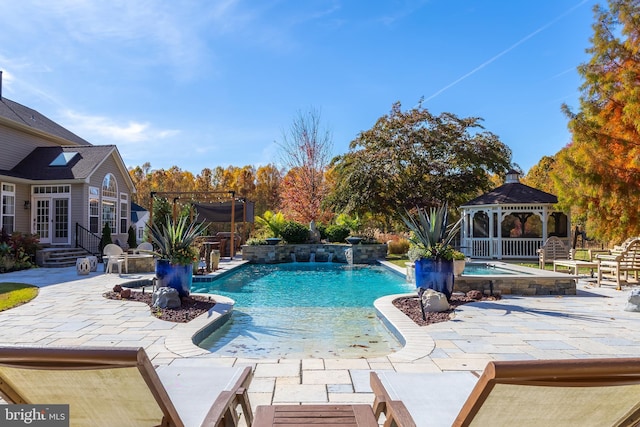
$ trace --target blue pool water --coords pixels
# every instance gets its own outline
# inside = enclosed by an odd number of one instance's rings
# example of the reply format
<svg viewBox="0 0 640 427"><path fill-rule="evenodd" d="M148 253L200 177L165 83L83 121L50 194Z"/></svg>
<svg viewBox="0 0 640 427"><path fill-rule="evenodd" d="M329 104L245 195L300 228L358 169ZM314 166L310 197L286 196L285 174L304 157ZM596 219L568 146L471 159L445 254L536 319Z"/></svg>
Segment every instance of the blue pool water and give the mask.
<svg viewBox="0 0 640 427"><path fill-rule="evenodd" d="M375 313L373 302L381 296L415 291L414 285L405 282L405 278L379 266L350 266L331 263L294 263L273 265L245 265L236 272L209 282L197 282L192 285L192 292L212 293L230 297L236 301L231 320L198 345L220 355L243 357L303 358L316 357L375 357L388 354L400 348L400 344L386 329Z"/></svg>
<svg viewBox="0 0 640 427"><path fill-rule="evenodd" d="M480 263L467 263L463 272L463 275L472 276L497 275L508 275L523 274L523 273L494 266L492 264Z"/></svg>

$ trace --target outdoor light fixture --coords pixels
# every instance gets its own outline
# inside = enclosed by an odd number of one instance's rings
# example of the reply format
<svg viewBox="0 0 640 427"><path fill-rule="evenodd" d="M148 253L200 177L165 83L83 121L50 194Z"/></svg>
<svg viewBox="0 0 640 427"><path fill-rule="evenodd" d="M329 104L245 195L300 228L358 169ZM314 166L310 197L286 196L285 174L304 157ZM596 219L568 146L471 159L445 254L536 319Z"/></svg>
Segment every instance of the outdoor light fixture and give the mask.
<svg viewBox="0 0 640 427"><path fill-rule="evenodd" d="M29 210L31 206L31 204L29 200L25 200L24 203L24 208L25 210Z"/></svg>

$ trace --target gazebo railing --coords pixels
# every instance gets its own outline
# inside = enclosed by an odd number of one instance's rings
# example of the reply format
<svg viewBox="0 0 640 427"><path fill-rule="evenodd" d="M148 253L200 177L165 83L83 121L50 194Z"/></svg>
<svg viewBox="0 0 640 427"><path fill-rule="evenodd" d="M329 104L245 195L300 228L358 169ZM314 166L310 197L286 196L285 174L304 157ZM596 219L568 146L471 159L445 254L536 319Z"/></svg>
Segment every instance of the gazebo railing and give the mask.
<svg viewBox="0 0 640 427"><path fill-rule="evenodd" d="M544 239L540 238L505 238L501 239L495 238L474 238L472 239L466 239L464 246L464 251L466 255L472 258L489 259L500 259L504 258L515 259L534 259L538 257L537 250L544 244ZM569 244L568 237L565 243Z"/></svg>
<svg viewBox="0 0 640 427"><path fill-rule="evenodd" d="M502 239L502 258L526 259L537 258L538 256L537 251L544 243L542 238L511 238L509 239Z"/></svg>

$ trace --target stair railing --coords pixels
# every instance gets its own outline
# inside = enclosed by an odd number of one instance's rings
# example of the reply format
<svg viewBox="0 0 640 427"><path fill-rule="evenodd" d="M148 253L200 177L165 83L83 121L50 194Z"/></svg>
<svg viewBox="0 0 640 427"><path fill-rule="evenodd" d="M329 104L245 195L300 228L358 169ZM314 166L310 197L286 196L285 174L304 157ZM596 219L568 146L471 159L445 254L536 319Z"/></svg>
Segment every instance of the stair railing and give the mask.
<svg viewBox="0 0 640 427"><path fill-rule="evenodd" d="M83 249L95 256L101 257L100 244L101 238L97 235L89 230L78 223L76 223L75 243L75 247Z"/></svg>

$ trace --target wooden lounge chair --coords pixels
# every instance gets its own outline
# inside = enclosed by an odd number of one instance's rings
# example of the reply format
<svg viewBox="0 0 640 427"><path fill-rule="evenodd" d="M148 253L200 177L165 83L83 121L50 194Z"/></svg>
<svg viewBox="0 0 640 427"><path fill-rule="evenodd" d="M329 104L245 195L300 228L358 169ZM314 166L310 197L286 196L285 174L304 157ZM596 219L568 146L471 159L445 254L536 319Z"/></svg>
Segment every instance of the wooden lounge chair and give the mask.
<svg viewBox="0 0 640 427"><path fill-rule="evenodd" d="M636 426L640 421L640 358L621 358L617 359L575 359L528 361L503 361L489 362L482 375L477 380L469 372L456 372L432 374L416 374L389 372L371 372L371 386L375 394L374 410L377 417L384 412L386 416L385 426L517 426L521 427L534 426Z"/></svg>
<svg viewBox="0 0 640 427"><path fill-rule="evenodd" d="M636 238L628 242L624 242L627 244L621 252L613 252L609 255L597 255L597 259L599 259L597 285L600 287L604 272L614 275L616 283L616 289L621 290L621 273L624 273L624 280L628 281L628 275L631 271L635 274L635 278L638 279L638 272L640 272L640 238Z"/></svg>
<svg viewBox="0 0 640 427"><path fill-rule="evenodd" d="M547 239L541 247L537 250L539 258L539 268L544 270L546 262L551 262L555 260L568 260L573 259L573 250L566 245L561 239L555 236L552 236Z"/></svg>
<svg viewBox="0 0 640 427"><path fill-rule="evenodd" d="M247 426L252 424L252 414L247 395L247 388L251 379L251 368L233 368L204 365L202 359L177 359L171 364L155 370L143 348L44 348L0 347L0 394L8 403L41 404L69 404L71 426L201 426L235 426L238 420L237 407L241 406Z"/></svg>

